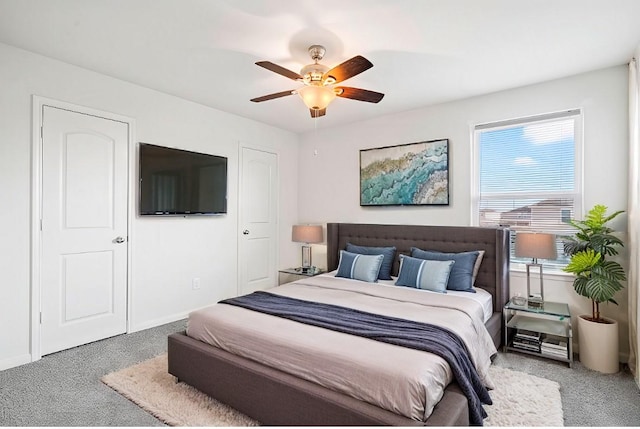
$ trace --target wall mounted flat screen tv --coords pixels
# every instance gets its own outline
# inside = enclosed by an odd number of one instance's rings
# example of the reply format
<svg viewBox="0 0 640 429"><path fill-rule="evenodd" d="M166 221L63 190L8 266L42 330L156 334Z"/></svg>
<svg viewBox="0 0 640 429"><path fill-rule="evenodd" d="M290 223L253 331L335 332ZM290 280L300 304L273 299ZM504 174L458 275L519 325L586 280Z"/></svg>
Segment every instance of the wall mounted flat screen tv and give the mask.
<svg viewBox="0 0 640 429"><path fill-rule="evenodd" d="M139 215L215 215L227 213L227 157L218 156L171 148L145 143L139 143L139 169L140 173L139 194Z"/></svg>

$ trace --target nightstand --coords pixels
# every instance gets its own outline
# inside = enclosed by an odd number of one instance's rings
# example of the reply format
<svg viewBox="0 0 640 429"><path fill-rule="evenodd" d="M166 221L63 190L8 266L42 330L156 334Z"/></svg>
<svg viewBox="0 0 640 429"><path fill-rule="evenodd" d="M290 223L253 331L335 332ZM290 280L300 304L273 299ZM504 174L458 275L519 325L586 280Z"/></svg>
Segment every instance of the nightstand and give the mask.
<svg viewBox="0 0 640 429"><path fill-rule="evenodd" d="M521 305L517 305L511 300L503 307L504 331L504 341L503 346L504 352L513 351L565 362L571 367L573 362L572 333L571 315L568 304L544 301L540 307L529 306L526 301Z"/></svg>
<svg viewBox="0 0 640 429"><path fill-rule="evenodd" d="M315 266L315 270L311 271L304 272L299 268L290 268L279 270L278 277L278 285L280 285L308 277L312 277L326 272L316 267Z"/></svg>

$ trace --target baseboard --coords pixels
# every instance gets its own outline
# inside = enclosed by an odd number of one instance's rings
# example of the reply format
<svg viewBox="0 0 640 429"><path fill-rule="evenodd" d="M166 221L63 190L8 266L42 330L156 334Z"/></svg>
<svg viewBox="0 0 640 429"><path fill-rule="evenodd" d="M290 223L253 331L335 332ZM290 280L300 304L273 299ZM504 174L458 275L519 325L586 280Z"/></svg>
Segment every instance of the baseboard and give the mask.
<svg viewBox="0 0 640 429"><path fill-rule="evenodd" d="M186 318L191 311L192 310L178 313L138 324L134 325L130 325L129 333L137 332L143 330L153 328L165 324L174 322Z"/></svg>
<svg viewBox="0 0 640 429"><path fill-rule="evenodd" d="M139 331L156 327L165 324L174 322L182 319L186 319L191 312L199 310L208 307L212 304L207 304L200 307L195 308L168 316L138 324L134 325L130 325L128 333L131 333Z"/></svg>
<svg viewBox="0 0 640 429"><path fill-rule="evenodd" d="M1 360L0 361L0 371L8 369L26 364L32 362L32 358L31 354L24 354Z"/></svg>

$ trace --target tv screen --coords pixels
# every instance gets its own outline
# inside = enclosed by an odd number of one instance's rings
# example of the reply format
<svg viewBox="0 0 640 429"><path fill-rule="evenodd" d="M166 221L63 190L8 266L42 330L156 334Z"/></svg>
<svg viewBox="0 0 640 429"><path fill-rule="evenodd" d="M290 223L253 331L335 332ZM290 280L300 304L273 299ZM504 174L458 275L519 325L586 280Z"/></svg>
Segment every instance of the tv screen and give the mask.
<svg viewBox="0 0 640 429"><path fill-rule="evenodd" d="M140 143L139 157L140 161L139 208L140 215L210 215L227 213L227 157L218 156L159 146L146 143Z"/></svg>

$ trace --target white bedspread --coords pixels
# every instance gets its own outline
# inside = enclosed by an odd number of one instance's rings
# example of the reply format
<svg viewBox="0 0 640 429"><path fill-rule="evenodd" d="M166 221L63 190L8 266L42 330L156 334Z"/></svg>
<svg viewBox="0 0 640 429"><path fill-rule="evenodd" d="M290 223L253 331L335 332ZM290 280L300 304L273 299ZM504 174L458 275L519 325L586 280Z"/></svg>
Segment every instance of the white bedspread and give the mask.
<svg viewBox="0 0 640 429"><path fill-rule="evenodd" d="M452 373L446 361L435 355L307 325L230 305L216 304L190 314L187 330L189 336L233 353L281 370L418 421L424 421L441 398L445 387L452 381ZM402 287L393 287L328 276L317 276L269 289L271 293L312 301L349 307L373 313L439 325L458 333L470 352L470 356L486 386L493 388L488 372L491 357L497 351L484 325L482 305L476 301L445 294L425 294L418 290Z"/></svg>
<svg viewBox="0 0 640 429"><path fill-rule="evenodd" d="M487 291L481 288L473 287L476 293L472 293L463 291L447 290L447 295L452 295L467 299L471 299L476 301L483 307L483 319L485 323L493 316L493 296ZM394 284L398 278L394 276L392 280L378 280L378 283L394 287L398 287ZM419 292L427 294L439 294L441 293L427 290L420 290ZM328 276L335 276L336 271L320 275Z"/></svg>

